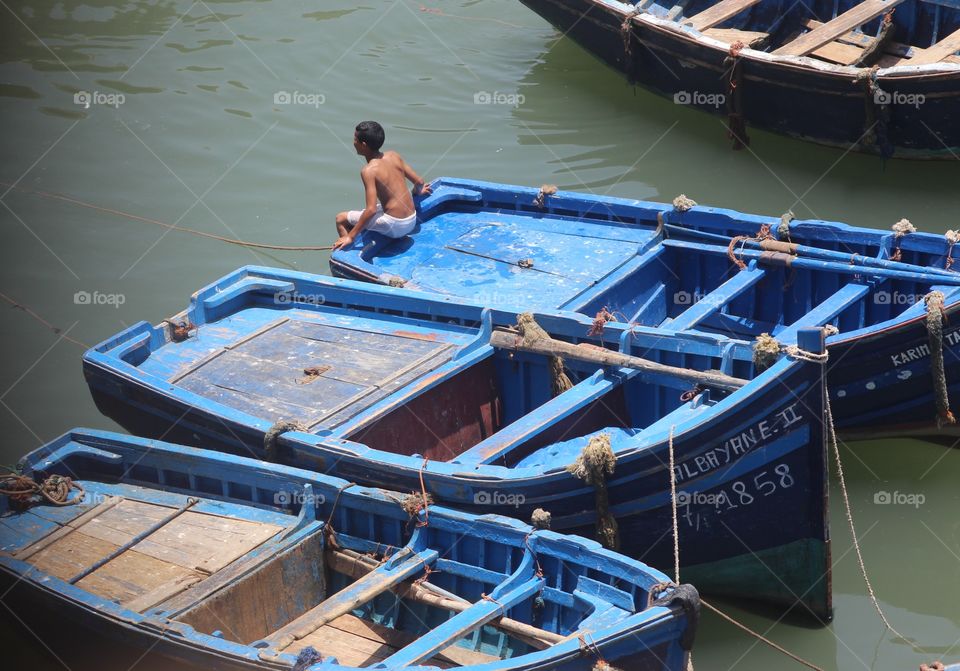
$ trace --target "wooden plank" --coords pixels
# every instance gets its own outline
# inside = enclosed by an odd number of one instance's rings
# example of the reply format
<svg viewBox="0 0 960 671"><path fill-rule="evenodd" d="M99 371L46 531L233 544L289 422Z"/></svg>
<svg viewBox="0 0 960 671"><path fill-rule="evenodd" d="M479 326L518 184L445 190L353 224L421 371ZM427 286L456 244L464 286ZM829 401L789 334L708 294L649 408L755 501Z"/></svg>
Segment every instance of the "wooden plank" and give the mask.
<svg viewBox="0 0 960 671"><path fill-rule="evenodd" d="M135 546L136 552L189 569L196 569L212 574L282 531L281 526L188 511ZM172 508L136 501L126 500L121 504L92 520L84 529L83 533L118 546L122 545L170 513Z"/></svg>
<svg viewBox="0 0 960 671"><path fill-rule="evenodd" d="M691 25L696 29L702 31L715 26L727 20L758 3L761 0L720 0L722 1L682 22Z"/></svg>
<svg viewBox="0 0 960 671"><path fill-rule="evenodd" d="M858 46L847 44L837 41L833 41L811 52L811 55L829 62L844 65L851 65L857 61L863 53L864 49Z"/></svg>
<svg viewBox="0 0 960 671"><path fill-rule="evenodd" d="M702 31L706 36L729 44L733 44L739 41L749 46L755 46L768 38L768 33L763 32L721 28L710 28Z"/></svg>
<svg viewBox="0 0 960 671"><path fill-rule="evenodd" d="M25 560L73 531L82 527L90 521L121 503L122 497L110 497L105 501L83 513L65 525L30 545L12 554L19 560Z"/></svg>
<svg viewBox="0 0 960 671"><path fill-rule="evenodd" d="M960 50L960 29L958 29L932 46L922 50L919 54L910 59L909 65L925 65L938 63L953 55Z"/></svg>
<svg viewBox="0 0 960 671"><path fill-rule="evenodd" d="M168 582L193 576L201 577L201 573L130 550L78 582L77 586L99 596L122 603L133 599ZM91 536L81 531L74 531L33 555L28 561L38 569L61 579L66 580L116 550L120 546Z"/></svg>
<svg viewBox="0 0 960 671"><path fill-rule="evenodd" d="M178 576L166 582L123 603L124 607L137 612L142 612L181 593L193 585L203 580L202 576L194 574L188 574L184 576Z"/></svg>
<svg viewBox="0 0 960 671"><path fill-rule="evenodd" d="M295 654L304 647L311 645L326 655L335 656L340 664L353 667L369 667L385 659L398 650L407 646L417 638L413 635L347 614L338 618L285 650L285 652ZM461 646L455 645L447 648L430 660L430 665L443 669L501 661L499 657L473 651Z"/></svg>
<svg viewBox="0 0 960 671"><path fill-rule="evenodd" d="M866 0L821 26L803 35L773 51L773 55L796 56L804 56L825 45L851 30L868 22L902 3L905 0Z"/></svg>
<svg viewBox="0 0 960 671"><path fill-rule="evenodd" d="M856 30L852 30L838 37L836 41L823 46L810 54L834 63L849 65L855 62L861 56L863 50L870 46L877 39ZM915 63L913 59L923 54L925 50L915 46L894 41L889 41L883 47L883 54L876 63L882 67L891 67L897 65L909 65ZM811 31L825 24L814 19L808 19L802 23ZM960 57L951 55L946 57L943 62L960 64Z"/></svg>

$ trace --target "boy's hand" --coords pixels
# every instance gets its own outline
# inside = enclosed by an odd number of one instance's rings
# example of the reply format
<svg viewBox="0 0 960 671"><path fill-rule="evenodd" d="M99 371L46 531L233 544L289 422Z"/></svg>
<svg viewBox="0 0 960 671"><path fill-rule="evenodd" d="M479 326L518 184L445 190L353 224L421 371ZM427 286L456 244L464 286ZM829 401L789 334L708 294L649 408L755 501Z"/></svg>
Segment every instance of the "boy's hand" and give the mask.
<svg viewBox="0 0 960 671"><path fill-rule="evenodd" d="M414 195L422 197L423 196L429 196L432 192L432 188L430 183L421 183L419 186L414 188Z"/></svg>
<svg viewBox="0 0 960 671"><path fill-rule="evenodd" d="M349 235L345 235L340 237L333 245L333 251L343 248L349 248L352 244L354 240Z"/></svg>

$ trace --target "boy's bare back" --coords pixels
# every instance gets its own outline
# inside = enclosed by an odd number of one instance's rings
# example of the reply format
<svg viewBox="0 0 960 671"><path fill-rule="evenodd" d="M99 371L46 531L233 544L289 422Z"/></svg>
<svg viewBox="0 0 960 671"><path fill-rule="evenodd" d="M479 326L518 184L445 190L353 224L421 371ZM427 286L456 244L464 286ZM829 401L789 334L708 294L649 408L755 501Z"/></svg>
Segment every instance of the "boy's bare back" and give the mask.
<svg viewBox="0 0 960 671"><path fill-rule="evenodd" d="M417 176L397 151L388 151L383 153L382 157L374 159L362 168L361 176L365 184L369 178L373 180L376 188L377 198L385 212L389 215L400 219L408 217L415 212L415 208L410 190L406 187L406 180L415 181Z"/></svg>

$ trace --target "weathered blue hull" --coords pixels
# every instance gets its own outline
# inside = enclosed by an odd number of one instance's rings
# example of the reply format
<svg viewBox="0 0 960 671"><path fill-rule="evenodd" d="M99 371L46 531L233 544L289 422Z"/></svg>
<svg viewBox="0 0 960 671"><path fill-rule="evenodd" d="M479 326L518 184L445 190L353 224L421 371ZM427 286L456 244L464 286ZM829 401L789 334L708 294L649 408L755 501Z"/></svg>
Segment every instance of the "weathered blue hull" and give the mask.
<svg viewBox="0 0 960 671"><path fill-rule="evenodd" d="M144 668L289 669L306 644L319 647L325 661L308 665L311 671L346 671L359 668L391 669L482 668L486 671L590 671L598 656L627 668L684 670L696 627L698 601L693 588L665 588L667 576L586 540L533 529L508 518L478 517L437 506L410 520L397 495L290 468L111 433L77 430L25 457L26 473L36 478L69 474L85 488L76 505L56 507L39 500L24 509L0 499L0 582L8 608L39 635L70 621L73 631L60 639L91 637L103 647L92 668L112 668L133 653ZM171 517L133 537L138 528L184 503L194 518L162 538L158 533ZM118 557L92 565L82 580L65 578L114 546L104 538L131 537ZM470 610L490 610L486 592L499 599L508 622L480 614L471 621ZM584 656L574 632L589 629L593 652ZM212 552L216 564L199 573L190 559ZM152 573L170 574L171 566L181 574L174 582L151 582ZM311 640L314 631L345 618L346 622ZM239 541L233 535L241 528L260 539ZM247 553L222 558L244 542ZM57 653L70 662L70 648L57 647ZM361 570L365 556L381 557ZM447 606L462 599L451 615ZM203 539L219 539L211 549ZM127 565L109 568L126 557ZM323 621L324 609L336 612Z"/></svg>
<svg viewBox="0 0 960 671"><path fill-rule="evenodd" d="M951 270L951 248L943 237L916 232L899 238L891 233L820 221L793 221L789 226L789 240L825 255L823 260L758 251L751 256L741 245L730 251L739 236L753 238L765 226L775 238L779 219L699 206L682 213L658 203L566 193L549 196L542 208L533 204L537 190L475 181L443 178L435 183L435 194L421 202L419 230L398 243L367 234L354 249L335 252L329 261L333 274L386 284L392 281L497 307L573 310L591 317L605 310L621 321L690 332L704 330L750 341L767 332L789 345L800 326L835 325L840 332L827 338L831 359L828 380L836 427L851 438L881 432L950 440L957 428L937 416L940 399L931 374L931 336L926 323L925 296L936 290L945 293L942 345L947 401L960 395L960 287L960 275ZM743 254L744 270L738 269L727 253ZM850 268L853 262L874 264L857 273ZM528 258L533 267L520 267L518 258ZM657 225L663 218L665 237Z"/></svg>
<svg viewBox="0 0 960 671"><path fill-rule="evenodd" d="M617 458L616 472L608 481L611 510L621 527L621 550L667 570L673 563L670 445L674 452L678 487L681 576L696 576L701 590L805 608L822 620L830 617L829 567L822 367L786 358L736 392L714 398L695 391L692 400L678 400L688 386L624 371L574 368L576 386L550 401L547 363L530 355L497 353L486 344L492 324L513 324L517 313L495 312L456 300L297 273L253 268L240 271L197 293L188 313L199 328L198 344L222 338L225 351L249 346L267 327L249 321L263 303L263 287L284 280L303 302L276 304L266 323L295 309L341 324L379 312L382 326L369 322L371 332L405 333L433 343L463 339L448 362L421 375L354 418L312 424L307 431L289 431L277 440L272 453L281 461L352 481L416 492L422 483L434 498L477 513L496 512L527 520L537 507L549 511L555 529L594 535L596 521L592 489L566 471L590 436L609 430ZM265 455L264 437L279 416L251 413L247 405L231 407L212 396L200 398L150 375L151 369L179 375L163 363L177 345L163 342L162 329L139 324L86 354L84 372L100 408L131 431L242 454ZM611 324L602 338L586 338L589 319L545 313L536 318L552 335L575 342L620 342L623 351L681 367L719 370L750 377L750 347L716 336L688 336ZM200 307L211 297L225 308L202 315ZM229 320L251 330L226 336ZM503 395L491 401L484 391L499 384ZM261 378L262 389L276 389L275 383ZM139 342L140 354L130 356L130 344ZM276 391L277 399L297 390ZM471 345L463 328L476 336Z"/></svg>
<svg viewBox="0 0 960 671"><path fill-rule="evenodd" d="M889 104L875 104L875 91L868 91L858 73L870 74L867 68L841 67L823 63L814 68L798 59L771 59L745 48L739 57L738 110L748 125L824 145L893 157L956 160L960 150L960 126L953 121L960 112L960 66L942 66L939 70L905 71L903 67L880 70L876 85L893 96ZM596 56L640 85L706 112L722 116L717 125L718 134L730 131L729 45L701 38L699 34L645 13L626 21L634 6L612 0L520 0L527 6ZM625 47L623 25L629 25L629 47ZM776 11L768 19L779 24ZM738 28L744 22L735 20L729 24ZM802 11L806 6L789 8Z"/></svg>

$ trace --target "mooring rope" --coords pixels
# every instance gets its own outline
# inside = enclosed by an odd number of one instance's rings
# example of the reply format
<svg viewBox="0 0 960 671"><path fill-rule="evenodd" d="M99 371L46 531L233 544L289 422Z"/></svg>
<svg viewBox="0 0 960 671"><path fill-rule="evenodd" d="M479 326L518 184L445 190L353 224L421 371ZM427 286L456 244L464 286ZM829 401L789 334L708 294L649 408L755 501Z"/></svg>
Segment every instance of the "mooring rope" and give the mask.
<svg viewBox="0 0 960 671"><path fill-rule="evenodd" d="M727 248L727 256L736 267L740 270L746 269L747 265L741 259L736 256L735 247L739 243L742 249L743 243L750 240L761 241L771 238L770 228L770 224L762 224L758 232L754 236L742 235L732 237Z"/></svg>
<svg viewBox="0 0 960 671"><path fill-rule="evenodd" d="M129 219L163 227L169 229L245 247L252 248L286 251L328 251L333 249L333 245L313 246L300 246L278 245L246 241L205 232L122 211L117 209L101 206L62 194L37 190L28 189L0 181L0 186L11 188L26 193L50 199L58 200L101 212L111 214Z"/></svg>
<svg viewBox="0 0 960 671"><path fill-rule="evenodd" d="M840 487L844 502L846 516L852 537L854 549L856 553L860 570L868 591L870 600L886 627L902 640L909 643L910 641L896 630L888 621L877 599L866 571L854 523L845 481L840 453L833 420L829 396L825 388L825 425L828 431L832 448L834 453Z"/></svg>
<svg viewBox="0 0 960 671"><path fill-rule="evenodd" d="M80 341L65 334L62 329L52 324L39 315L29 307L13 299L5 294L0 293L0 298L8 303L13 307L22 311L54 333L66 340L84 348L88 350L90 346Z"/></svg>
<svg viewBox="0 0 960 671"><path fill-rule="evenodd" d="M939 429L944 424L956 424L956 419L950 409L943 351L943 325L948 321L943 305L945 298L944 292L932 291L924 296L924 300L927 312L925 323L927 328L931 361L931 371L937 414L936 420Z"/></svg>
<svg viewBox="0 0 960 671"><path fill-rule="evenodd" d="M669 456L670 486L672 506L673 550L674 554L674 581L680 585L679 544L678 513L677 506L675 465L674 442L673 443L675 426L672 425L669 432L669 438L668 442Z"/></svg>
<svg viewBox="0 0 960 671"><path fill-rule="evenodd" d="M656 592L671 587L676 587L680 582L678 506L675 485L673 437L675 426L671 426L669 437L669 461L671 488L671 499L674 548L674 582L658 583L653 586L648 593L648 608L652 603ZM823 669L803 659L782 647L721 611L701 598L700 603L723 618L774 649L815 671L824 671ZM688 657L688 670L693 670L692 655Z"/></svg>

